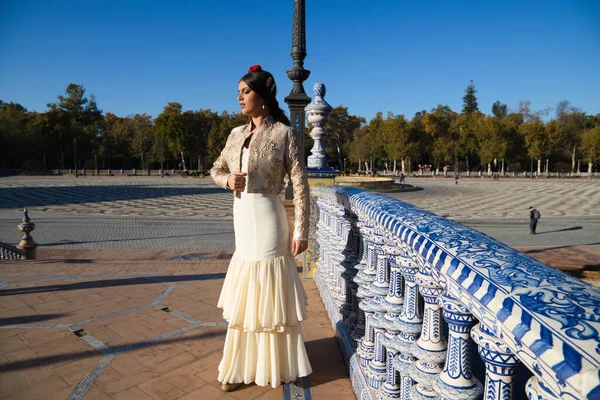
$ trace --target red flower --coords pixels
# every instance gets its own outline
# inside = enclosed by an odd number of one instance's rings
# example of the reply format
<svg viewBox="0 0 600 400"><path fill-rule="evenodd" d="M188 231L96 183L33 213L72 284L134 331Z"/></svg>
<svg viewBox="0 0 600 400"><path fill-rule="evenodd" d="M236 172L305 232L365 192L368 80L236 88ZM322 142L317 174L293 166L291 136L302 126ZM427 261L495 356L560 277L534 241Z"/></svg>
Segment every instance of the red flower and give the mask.
<svg viewBox="0 0 600 400"><path fill-rule="evenodd" d="M256 64L250 67L248 72L253 72L262 71L262 67L258 64Z"/></svg>

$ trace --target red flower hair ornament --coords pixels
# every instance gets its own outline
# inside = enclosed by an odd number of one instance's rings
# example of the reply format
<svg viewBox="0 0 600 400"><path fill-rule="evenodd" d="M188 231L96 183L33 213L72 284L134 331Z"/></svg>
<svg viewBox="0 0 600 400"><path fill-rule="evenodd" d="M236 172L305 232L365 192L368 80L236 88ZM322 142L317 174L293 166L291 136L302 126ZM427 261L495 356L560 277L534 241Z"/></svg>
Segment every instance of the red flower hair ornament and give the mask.
<svg viewBox="0 0 600 400"><path fill-rule="evenodd" d="M251 66L248 71L249 72L251 73L252 72L262 71L262 69L261 65L257 64Z"/></svg>

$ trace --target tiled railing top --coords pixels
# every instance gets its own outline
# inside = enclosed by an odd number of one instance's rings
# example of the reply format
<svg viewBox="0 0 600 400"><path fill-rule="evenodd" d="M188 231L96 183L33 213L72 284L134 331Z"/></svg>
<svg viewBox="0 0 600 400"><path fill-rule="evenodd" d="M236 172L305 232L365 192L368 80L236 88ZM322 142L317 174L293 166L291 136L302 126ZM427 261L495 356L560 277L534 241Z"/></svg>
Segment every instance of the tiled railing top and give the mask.
<svg viewBox="0 0 600 400"><path fill-rule="evenodd" d="M526 256L482 233L385 195L352 187L330 186L314 188L314 194L320 198L334 202L357 214L362 213L407 246L424 265L432 269L432 275L437 276L445 288L468 307L471 313L495 332L538 377L555 392L576 398L600 399L600 290L584 282Z"/></svg>

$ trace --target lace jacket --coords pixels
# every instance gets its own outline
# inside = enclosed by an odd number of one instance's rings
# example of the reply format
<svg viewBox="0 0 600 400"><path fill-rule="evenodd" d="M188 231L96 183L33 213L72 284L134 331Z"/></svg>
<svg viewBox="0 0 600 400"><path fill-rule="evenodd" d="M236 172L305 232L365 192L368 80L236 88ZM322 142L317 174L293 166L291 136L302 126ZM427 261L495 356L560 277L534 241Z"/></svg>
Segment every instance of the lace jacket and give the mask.
<svg viewBox="0 0 600 400"><path fill-rule="evenodd" d="M306 172L300 155L300 151L293 129L268 116L254 135L249 147L248 172L246 179L247 193L260 193L270 195L278 195L281 190L285 174L289 176L293 185L295 216L293 240L307 240L309 224L309 190ZM228 138L225 146L220 155L214 163L209 175L219 187L227 188L227 181L232 172L241 171L241 162L242 148L245 141L250 135L250 125L248 124L233 129Z"/></svg>

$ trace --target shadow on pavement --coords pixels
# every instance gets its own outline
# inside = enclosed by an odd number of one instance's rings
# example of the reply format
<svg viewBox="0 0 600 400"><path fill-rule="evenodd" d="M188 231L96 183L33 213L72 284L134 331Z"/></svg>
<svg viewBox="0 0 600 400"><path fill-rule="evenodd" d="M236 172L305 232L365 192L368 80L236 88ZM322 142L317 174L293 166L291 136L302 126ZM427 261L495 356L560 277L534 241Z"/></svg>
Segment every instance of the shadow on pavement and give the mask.
<svg viewBox="0 0 600 400"><path fill-rule="evenodd" d="M537 232L538 235L550 233L563 232L570 231L574 231L581 230L584 228L581 226L574 226L576 227L565 228L551 231Z"/></svg>
<svg viewBox="0 0 600 400"><path fill-rule="evenodd" d="M59 314L53 314L33 315L21 316L5 318L0 318L0 326L12 325L21 324L27 324L36 323L42 321L50 320L63 317L70 315L70 313L63 313Z"/></svg>
<svg viewBox="0 0 600 400"><path fill-rule="evenodd" d="M102 354L99 351L91 350L82 351L52 356L32 358L6 363L0 365L0 373L4 372L15 371L31 368L37 368L43 366L77 360L84 358L96 356ZM154 342L148 340L127 344L113 348L103 355L124 353L144 347L162 346L179 342L207 339L211 339L216 337L225 336L226 330L224 326L222 331L215 331L201 332L195 335L181 338L166 339ZM202 327L197 329L203 329Z"/></svg>
<svg viewBox="0 0 600 400"><path fill-rule="evenodd" d="M28 207L36 207L53 205L93 203L148 199L155 199L180 196L203 195L222 193L227 193L225 189L212 187L206 188L200 187L196 188L130 185L109 185L105 186L58 186L36 187L12 187L2 188L0 195L0 209L8 209ZM125 207L124 205L111 205L111 207L120 208Z"/></svg>
<svg viewBox="0 0 600 400"><path fill-rule="evenodd" d="M99 288L162 283L171 283L220 279L225 278L225 273L215 273L213 274L179 275L156 275L130 278L120 279L108 279L74 283L17 288L13 288L0 290L0 296L6 296L23 294L80 290ZM87 279L83 275L81 276L73 276L72 279Z"/></svg>
<svg viewBox="0 0 600 400"><path fill-rule="evenodd" d="M334 336L326 338L315 340L305 342L307 352L313 371L309 378L310 387L313 387L340 379L348 379L348 373L344 364L340 356L340 352L337 341ZM339 365L333 366L334 360L339 358Z"/></svg>
<svg viewBox="0 0 600 400"><path fill-rule="evenodd" d="M106 240L90 241L70 241L66 240L58 242L52 243L45 243L40 245L40 247L47 247L69 245L79 244L96 243L124 242L132 241L149 240L164 239L177 238L188 237L211 236L221 235L225 234L229 235L235 233L232 231L230 232L222 232L200 233L188 235L181 235L159 236L153 236L137 238L123 238Z"/></svg>

